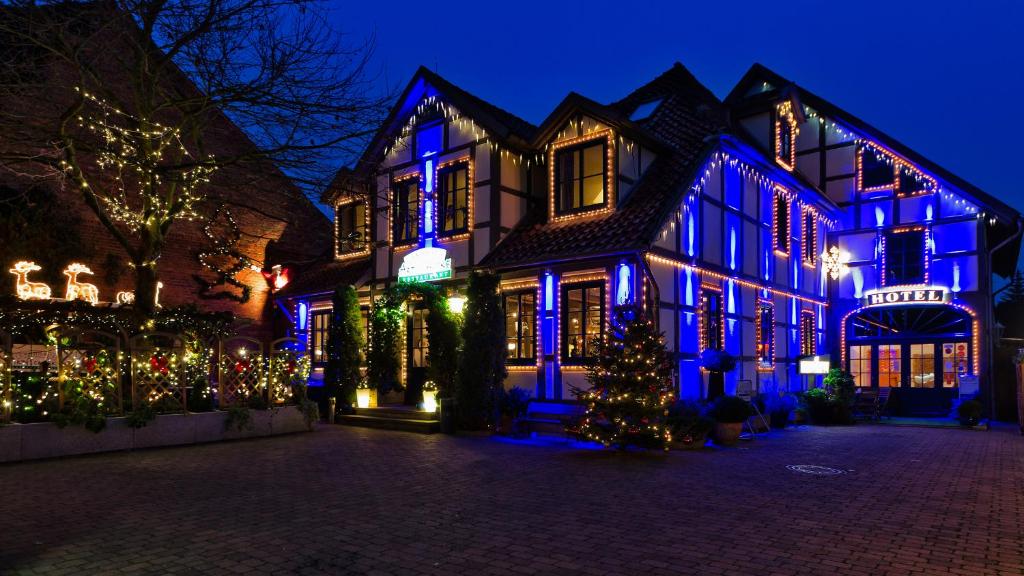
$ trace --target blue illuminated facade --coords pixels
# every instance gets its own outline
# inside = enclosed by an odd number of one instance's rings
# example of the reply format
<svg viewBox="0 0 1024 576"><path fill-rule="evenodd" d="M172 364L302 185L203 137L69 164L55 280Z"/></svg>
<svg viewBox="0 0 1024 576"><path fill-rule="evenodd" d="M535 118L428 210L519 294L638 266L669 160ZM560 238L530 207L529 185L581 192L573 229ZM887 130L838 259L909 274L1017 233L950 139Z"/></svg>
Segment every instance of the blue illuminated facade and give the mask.
<svg viewBox="0 0 1024 576"><path fill-rule="evenodd" d="M329 308L329 293L337 283L355 284L367 311L383 287L412 279L432 281L458 296L471 269L488 269L500 273L509 356L507 385L528 388L536 397L569 400L573 386L585 386L584 366L615 304L639 304L656 320L677 360L676 383L682 397L703 398L733 391L745 380L760 390L803 390L820 382L820 376L799 373L800 360L816 356L850 369L860 386L899 388L900 409L912 413L947 410L952 398L977 378L982 398L988 394L992 274L1008 275L1019 250L1019 215L1007 206L932 164L866 124L761 67L753 67L724 102L717 99L680 64L618 101L601 105L573 93L536 127L469 94L421 68L355 170L343 170L324 198L337 208L335 258L300 274L278 301L291 320L291 331L314 347L314 316ZM414 302L409 302L402 376L408 383L423 378L429 336ZM720 349L738 358L737 368L720 378L700 366L703 352Z"/></svg>

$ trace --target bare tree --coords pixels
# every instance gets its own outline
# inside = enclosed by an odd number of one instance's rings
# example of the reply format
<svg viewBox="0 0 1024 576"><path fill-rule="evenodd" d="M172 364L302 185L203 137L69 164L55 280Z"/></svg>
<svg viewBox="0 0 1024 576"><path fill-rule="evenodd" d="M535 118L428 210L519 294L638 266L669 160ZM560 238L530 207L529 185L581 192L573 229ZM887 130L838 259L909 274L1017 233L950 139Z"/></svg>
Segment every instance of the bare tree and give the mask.
<svg viewBox="0 0 1024 576"><path fill-rule="evenodd" d="M158 264L168 233L177 220L198 218L211 184L226 167L257 180L280 169L311 194L323 187L341 159L352 155L383 117L388 96L375 87L367 69L373 40L352 44L329 26L326 5L318 0L108 0L85 2L38 2L14 0L0 5L0 168L23 179L55 178L79 191L86 204L126 252L135 271L136 305L144 313L151 313L158 279Z"/></svg>

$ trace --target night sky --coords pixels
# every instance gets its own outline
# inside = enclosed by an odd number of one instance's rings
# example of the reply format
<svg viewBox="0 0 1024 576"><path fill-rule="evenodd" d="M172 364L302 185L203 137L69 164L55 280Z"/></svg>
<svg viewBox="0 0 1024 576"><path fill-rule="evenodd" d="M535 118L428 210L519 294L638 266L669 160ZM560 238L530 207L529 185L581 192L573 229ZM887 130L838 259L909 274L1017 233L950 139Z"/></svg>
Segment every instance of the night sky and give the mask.
<svg viewBox="0 0 1024 576"><path fill-rule="evenodd" d="M1024 190L1017 175L1024 115L1015 110L1024 100L1024 1L889 1L825 2L798 1L664 2L602 0L486 2L427 3L407 1L339 3L331 14L335 26L356 39L376 34L376 64L382 85L402 88L421 63L461 87L537 125L572 90L603 103L618 99L679 61L722 99L752 64L758 62L868 122L946 168L1024 212Z"/></svg>

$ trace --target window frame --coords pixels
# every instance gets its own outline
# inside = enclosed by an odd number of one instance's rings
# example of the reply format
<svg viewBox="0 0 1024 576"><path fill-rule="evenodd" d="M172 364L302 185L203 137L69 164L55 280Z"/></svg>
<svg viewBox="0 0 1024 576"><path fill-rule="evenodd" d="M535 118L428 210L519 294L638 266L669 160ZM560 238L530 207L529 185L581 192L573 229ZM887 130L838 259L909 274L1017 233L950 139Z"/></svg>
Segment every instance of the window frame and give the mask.
<svg viewBox="0 0 1024 576"><path fill-rule="evenodd" d="M871 142L863 141L858 144L855 153L855 172L856 190L861 193L891 191L898 197L912 196L931 193L938 191L938 184L935 179L921 171L917 167L885 149ZM865 186L864 179L864 155L868 150L876 157L886 157L892 166L892 181L886 184ZM908 177L919 184L911 190L904 190L903 182L908 182Z"/></svg>
<svg viewBox="0 0 1024 576"><path fill-rule="evenodd" d="M802 309L800 317L800 347L802 356L812 356L816 354L817 346L817 339L816 314L814 310Z"/></svg>
<svg viewBox="0 0 1024 576"><path fill-rule="evenodd" d="M472 170L468 159L461 159L438 166L435 181L438 189L436 194L435 223L438 237L448 237L455 236L469 232L471 227L472 211L472 205L471 196L473 191ZM466 173L465 202L465 221L462 227L453 228L449 230L445 228L445 216L447 209L447 198L451 192L446 188L447 176L463 169Z"/></svg>
<svg viewBox="0 0 1024 576"><path fill-rule="evenodd" d="M755 320L755 362L757 371L773 371L775 363L775 328L774 303L766 300L758 300L757 305L757 316ZM765 332L764 316L767 312L768 318L768 330ZM762 346L767 346L767 355L762 350ZM767 341L764 340L767 335Z"/></svg>
<svg viewBox="0 0 1024 576"><path fill-rule="evenodd" d="M507 355L506 363L512 365L532 365L536 364L538 343L537 330L537 291L533 289L525 289L506 292L502 292L502 306L504 319L506 350L509 339L507 332L509 313L508 305L509 301L514 299L517 307L516 332L516 349L519 355L514 358ZM529 323L532 343L529 347L529 356L524 356L523 335L523 300L523 296L532 296L533 300Z"/></svg>
<svg viewBox="0 0 1024 576"><path fill-rule="evenodd" d="M913 227L909 228L899 228L882 232L881 269L881 286L919 285L928 283L929 277L928 233L924 227ZM893 240L898 237L912 234L920 236L920 251L919 274L909 280L906 276L907 260L906 251L906 240L902 238L900 247L904 250L899 251L901 266L903 272L898 280L893 278L890 269L893 263Z"/></svg>
<svg viewBox="0 0 1024 576"><path fill-rule="evenodd" d="M580 328L580 333L584 336L583 347L585 354L591 352L591 343L586 339L587 329L588 305L587 294L590 288L599 288L600 317L597 338L603 338L605 331L605 325L607 316L606 303L607 294L604 281L588 281L563 284L561 288L561 299L559 312L561 316L561 337L560 347L561 364L570 366L583 364L597 357L594 355L588 355L569 357L569 291L582 290L582 312L583 322Z"/></svg>
<svg viewBox="0 0 1024 576"><path fill-rule="evenodd" d="M789 99L778 104L775 108L774 133L774 147L776 163L791 172L795 170L796 164L796 141L799 134L799 128L795 115L792 110L792 103ZM782 146L784 133L788 134L789 140L789 148L788 153L784 158Z"/></svg>
<svg viewBox="0 0 1024 576"><path fill-rule="evenodd" d="M369 203L363 198L340 201L335 207L335 234L336 256L341 257L351 257L369 252L371 243L370 232ZM354 232L361 228L362 235L361 246L356 246L355 241L343 241L343 224L342 211L346 209L354 209L360 204L363 209L362 224L354 223ZM349 248L345 248L346 243L351 244Z"/></svg>
<svg viewBox="0 0 1024 576"><path fill-rule="evenodd" d="M772 216L773 249L778 255L789 256L791 253L791 227L792 205L793 201L789 191L782 187L777 185L774 189ZM780 221L780 208L784 205L785 209L785 222L784 227ZM780 240L784 240L784 245L780 245ZM780 238L780 234L784 235Z"/></svg>
<svg viewBox="0 0 1024 576"><path fill-rule="evenodd" d="M609 152L609 145L605 138L595 138L559 148L554 151L554 178L555 188L553 192L555 196L555 214L560 217L600 209L605 207L609 204L610 192L607 156ZM585 160L585 149L601 146L601 155L602 167L601 178L603 190L602 199L600 203L584 205L584 179L588 177L582 174ZM573 208L565 208L562 204L562 163L559 159L565 154L573 154L580 151L579 166L580 174L579 178L580 184L579 196L580 206Z"/></svg>
<svg viewBox="0 0 1024 576"><path fill-rule="evenodd" d="M705 285L701 287L699 297L700 309L698 318L699 324L699 348L701 353L708 349L719 350L724 350L725 345L724 332L725 318L724 320L725 309L723 302L724 293L722 289L716 286L711 286ZM708 292L714 293L717 297L717 339L718 346L713 349L710 345L711 343L708 336L708 324L710 320L707 295Z"/></svg>
<svg viewBox="0 0 1024 576"><path fill-rule="evenodd" d="M331 319L333 310L330 308L311 311L308 326L309 333L307 337L309 355L312 367L324 367L328 363L326 354L327 342L330 333ZM317 323L317 318L324 318L324 323L322 328L318 328ZM318 347L317 335L323 336ZM318 349L322 352L318 357L323 359L319 361L316 353Z"/></svg>
<svg viewBox="0 0 1024 576"><path fill-rule="evenodd" d="M802 211L801 234L801 240L803 255L803 264L814 267L817 261L817 214L815 210L809 207L805 206Z"/></svg>
<svg viewBox="0 0 1024 576"><path fill-rule="evenodd" d="M416 244L420 237L419 227L422 198L421 180L418 174L396 180L392 183L391 230L391 241L393 246L403 246ZM415 210L412 214L413 233L411 237L399 239L398 232L400 224L407 224L408 220L400 221L399 216L401 205L399 201L399 191L407 191L415 185ZM407 201L407 205L412 203Z"/></svg>

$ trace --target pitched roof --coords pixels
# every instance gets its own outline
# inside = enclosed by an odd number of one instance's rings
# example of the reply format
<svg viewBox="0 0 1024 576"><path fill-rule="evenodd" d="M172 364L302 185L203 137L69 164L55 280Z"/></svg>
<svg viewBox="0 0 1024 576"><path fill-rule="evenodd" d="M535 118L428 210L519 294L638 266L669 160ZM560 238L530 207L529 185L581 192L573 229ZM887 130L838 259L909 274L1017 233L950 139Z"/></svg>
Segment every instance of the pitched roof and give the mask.
<svg viewBox="0 0 1024 576"><path fill-rule="evenodd" d="M697 171L711 151L711 139L726 127L724 108L720 101L683 66L677 62L672 68L617 102L605 107L625 119L641 104L660 99L660 103L651 115L631 124L666 145L630 194L615 211L603 215L558 222L546 222L546 203L535 207L531 214L484 258L482 265L501 268L542 261L621 253L644 248L651 243L663 223L692 182Z"/></svg>
<svg viewBox="0 0 1024 576"><path fill-rule="evenodd" d="M376 166L376 161L389 142L389 137L400 130L405 121L420 102L429 86L442 93L447 101L456 107L462 115L467 116L486 130L505 141L507 146L526 148L538 127L523 119L466 91L426 68L420 66L397 100L396 103L357 163L355 170L359 173L364 170L373 170Z"/></svg>
<svg viewBox="0 0 1024 576"><path fill-rule="evenodd" d="M346 261L326 260L313 263L296 271L295 276L284 288L274 295L278 298L287 298L293 296L303 296L332 293L338 286L351 285L357 284L363 275L369 270L370 262L369 257Z"/></svg>

